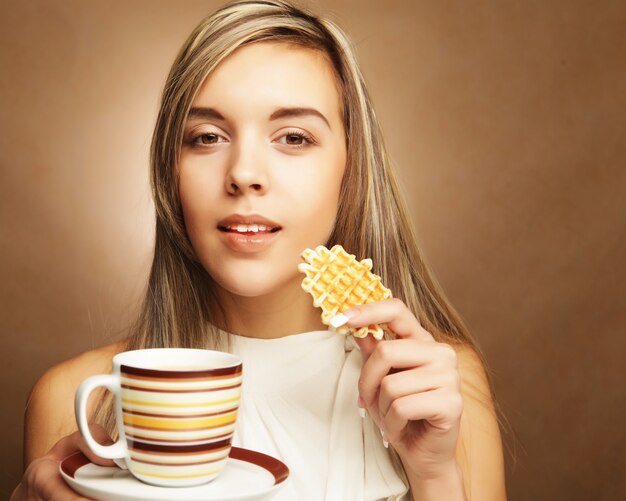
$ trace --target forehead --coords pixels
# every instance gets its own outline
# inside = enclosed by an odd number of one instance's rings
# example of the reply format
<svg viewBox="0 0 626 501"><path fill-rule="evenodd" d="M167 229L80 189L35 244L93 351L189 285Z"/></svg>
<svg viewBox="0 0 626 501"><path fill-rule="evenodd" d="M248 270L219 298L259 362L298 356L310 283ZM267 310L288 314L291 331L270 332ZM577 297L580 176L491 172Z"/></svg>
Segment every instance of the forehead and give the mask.
<svg viewBox="0 0 626 501"><path fill-rule="evenodd" d="M277 107L310 107L318 109L332 121L340 121L342 105L336 77L331 63L325 54L317 50L276 42L257 42L237 49L216 67L205 79L192 106L216 107L242 118L255 116L259 114L268 115Z"/></svg>

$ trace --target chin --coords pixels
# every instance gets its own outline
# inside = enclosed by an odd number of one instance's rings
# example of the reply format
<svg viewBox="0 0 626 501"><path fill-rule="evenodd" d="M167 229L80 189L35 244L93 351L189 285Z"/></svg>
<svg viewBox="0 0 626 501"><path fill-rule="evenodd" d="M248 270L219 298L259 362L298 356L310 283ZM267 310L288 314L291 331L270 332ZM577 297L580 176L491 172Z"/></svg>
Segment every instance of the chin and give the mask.
<svg viewBox="0 0 626 501"><path fill-rule="evenodd" d="M267 295L273 293L278 289L282 289L295 279L300 283L300 276L281 276L270 273L270 269L264 272L250 273L243 273L240 271L236 273L229 273L228 270L222 270L213 275L215 280L220 287L231 294L243 297L258 297Z"/></svg>

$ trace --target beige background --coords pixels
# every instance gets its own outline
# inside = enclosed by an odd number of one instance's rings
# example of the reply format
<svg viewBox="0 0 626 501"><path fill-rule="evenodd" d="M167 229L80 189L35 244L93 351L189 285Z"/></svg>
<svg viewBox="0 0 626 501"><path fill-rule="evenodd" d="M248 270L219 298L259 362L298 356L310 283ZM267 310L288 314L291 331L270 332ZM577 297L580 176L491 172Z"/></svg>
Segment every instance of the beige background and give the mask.
<svg viewBox="0 0 626 501"><path fill-rule="evenodd" d="M324 1L317 3L319 11L332 15L353 37L429 263L484 348L493 368L499 400L517 435L517 462L506 458L510 500L625 500L626 442L623 421L626 405L624 386L626 246L626 3L619 1ZM0 285L2 403L0 498L18 481L21 473L21 419L29 388L49 365L122 336L140 297L149 262L153 221L147 178L147 155L159 94L175 52L196 23L221 1L5 1L0 4Z"/></svg>

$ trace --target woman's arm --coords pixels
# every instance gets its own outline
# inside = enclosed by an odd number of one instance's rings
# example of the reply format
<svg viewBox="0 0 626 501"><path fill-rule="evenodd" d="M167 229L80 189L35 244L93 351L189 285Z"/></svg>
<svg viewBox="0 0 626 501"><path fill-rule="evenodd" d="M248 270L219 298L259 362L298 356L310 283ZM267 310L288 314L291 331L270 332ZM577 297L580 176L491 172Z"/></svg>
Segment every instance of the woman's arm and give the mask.
<svg viewBox="0 0 626 501"><path fill-rule="evenodd" d="M414 500L502 501L506 499L500 436L486 377L479 359L470 347L457 349L445 343L437 342L430 333L423 328L413 313L398 298L356 306L343 314L349 318L347 325L354 327L373 324L385 324L397 339L377 342L372 338L357 339L364 361L359 384L361 405L366 408L380 429L384 438L398 452L411 486Z"/></svg>
<svg viewBox="0 0 626 501"><path fill-rule="evenodd" d="M506 501L506 493L502 444L498 422L485 370L477 354L470 347L457 347L458 371L461 377L460 391L463 398L463 411L461 418L460 431L456 449L456 463L452 465L448 474L433 480L413 479L411 485L412 491L422 493L422 497L415 497L416 501L423 499L453 499L458 490L457 486L462 485L467 501Z"/></svg>
<svg viewBox="0 0 626 501"><path fill-rule="evenodd" d="M461 392L463 396L464 406L461 422L460 433L456 454L457 461L462 471L466 494L469 501L487 500L500 501L506 500L504 461L499 424L490 392L485 370L477 354L471 348L457 348L458 368L461 378Z"/></svg>
<svg viewBox="0 0 626 501"><path fill-rule="evenodd" d="M72 433L77 430L74 412L74 395L79 384L85 379L92 375L110 373L112 356L124 350L125 343L118 343L89 351L55 366L46 371L34 385L28 400L25 413L24 454L24 464L25 468L33 460L44 455L61 438ZM94 406L105 390L101 389L96 390L90 399L88 411L89 415L93 412Z"/></svg>
<svg viewBox="0 0 626 501"><path fill-rule="evenodd" d="M34 385L26 405L24 423L24 468L26 469L31 462L43 456L63 437L76 431L73 407L73 393L76 388L76 383L71 376L76 370L76 362L72 360L64 362L46 371Z"/></svg>
<svg viewBox="0 0 626 501"><path fill-rule="evenodd" d="M467 501L506 501L506 495L503 452L500 431L484 368L478 356L472 349L465 347L456 347L459 373L461 378L461 393L463 397L463 410L461 418L459 438L456 449L456 462L451 464L448 473L434 479L410 478L413 493L422 493L415 499L454 499L458 496L459 488L463 489Z"/></svg>
<svg viewBox="0 0 626 501"><path fill-rule="evenodd" d="M59 463L67 456L80 450L97 464L108 465L113 464L111 460L104 460L95 456L87 447L84 441L76 429L74 414L74 393L81 381L93 374L110 372L110 362L113 355L123 349L122 343L88 352L49 369L35 384L27 402L25 417L24 448L24 476L11 497L11 501L65 499L63 500L84 499L71 490L62 479L59 473ZM104 443L110 440L105 431L99 427L92 427L92 435ZM91 399L90 414L97 399L96 395Z"/></svg>

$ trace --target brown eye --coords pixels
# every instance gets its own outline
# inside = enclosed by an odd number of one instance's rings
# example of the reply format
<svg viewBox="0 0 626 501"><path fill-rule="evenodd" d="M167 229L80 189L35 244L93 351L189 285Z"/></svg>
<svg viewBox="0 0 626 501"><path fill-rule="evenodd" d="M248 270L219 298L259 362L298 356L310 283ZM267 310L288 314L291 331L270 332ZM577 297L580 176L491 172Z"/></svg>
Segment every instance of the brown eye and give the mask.
<svg viewBox="0 0 626 501"><path fill-rule="evenodd" d="M282 135L279 142L295 149L308 147L316 143L314 139L310 136L300 131L294 131L290 131Z"/></svg>
<svg viewBox="0 0 626 501"><path fill-rule="evenodd" d="M195 139L199 139L202 144L213 144L218 142L218 134L208 133L202 135Z"/></svg>
<svg viewBox="0 0 626 501"><path fill-rule="evenodd" d="M304 140L303 136L295 134L290 134L286 135L287 140L287 144L294 145L301 145L303 140Z"/></svg>

